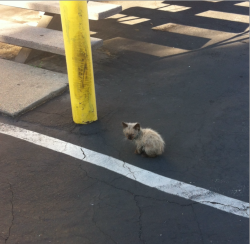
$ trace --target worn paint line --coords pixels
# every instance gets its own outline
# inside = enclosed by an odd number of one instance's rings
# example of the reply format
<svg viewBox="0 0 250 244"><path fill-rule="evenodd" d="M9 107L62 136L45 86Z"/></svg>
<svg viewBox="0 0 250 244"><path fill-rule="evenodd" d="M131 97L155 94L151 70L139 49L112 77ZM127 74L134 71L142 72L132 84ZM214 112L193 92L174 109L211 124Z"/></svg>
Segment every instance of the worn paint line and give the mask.
<svg viewBox="0 0 250 244"><path fill-rule="evenodd" d="M162 176L137 167L114 158L73 144L35 132L14 126L0 123L0 133L15 137L40 146L56 151L98 166L102 167L136 181L147 186L155 188L163 192L174 195L200 203L230 213L244 217L249 218L249 203L238 200L198 187L179 181Z"/></svg>

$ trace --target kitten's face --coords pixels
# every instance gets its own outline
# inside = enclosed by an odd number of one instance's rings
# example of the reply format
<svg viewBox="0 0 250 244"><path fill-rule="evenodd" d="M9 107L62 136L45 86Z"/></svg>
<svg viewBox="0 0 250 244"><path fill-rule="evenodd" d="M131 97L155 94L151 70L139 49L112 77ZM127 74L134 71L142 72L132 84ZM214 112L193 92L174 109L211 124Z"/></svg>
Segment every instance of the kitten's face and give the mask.
<svg viewBox="0 0 250 244"><path fill-rule="evenodd" d="M137 137L140 130L140 125L137 123L126 123L122 122L123 128L123 132L127 139L132 140L136 137Z"/></svg>

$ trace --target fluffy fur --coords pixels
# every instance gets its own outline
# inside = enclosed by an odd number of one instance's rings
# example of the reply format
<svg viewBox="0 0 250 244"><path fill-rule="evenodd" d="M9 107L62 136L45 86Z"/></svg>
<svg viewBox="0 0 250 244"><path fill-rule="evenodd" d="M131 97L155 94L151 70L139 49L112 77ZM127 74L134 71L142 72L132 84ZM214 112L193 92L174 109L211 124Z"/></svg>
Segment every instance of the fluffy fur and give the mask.
<svg viewBox="0 0 250 244"><path fill-rule="evenodd" d="M131 140L136 143L136 148L135 153L138 154L142 154L143 156L154 157L161 155L164 151L165 142L164 141L160 135L155 131L151 129L147 128L143 129L144 128L141 128L139 123L128 123L122 122L123 128L123 132L127 139Z"/></svg>

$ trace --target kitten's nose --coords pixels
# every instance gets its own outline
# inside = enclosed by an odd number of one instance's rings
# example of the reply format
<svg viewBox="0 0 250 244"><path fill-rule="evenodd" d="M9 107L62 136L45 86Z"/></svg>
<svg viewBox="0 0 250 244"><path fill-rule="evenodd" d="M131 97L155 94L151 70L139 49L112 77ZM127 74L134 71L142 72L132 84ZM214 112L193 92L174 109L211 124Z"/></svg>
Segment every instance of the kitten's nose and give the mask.
<svg viewBox="0 0 250 244"><path fill-rule="evenodd" d="M130 134L128 137L129 140L132 140L132 136Z"/></svg>

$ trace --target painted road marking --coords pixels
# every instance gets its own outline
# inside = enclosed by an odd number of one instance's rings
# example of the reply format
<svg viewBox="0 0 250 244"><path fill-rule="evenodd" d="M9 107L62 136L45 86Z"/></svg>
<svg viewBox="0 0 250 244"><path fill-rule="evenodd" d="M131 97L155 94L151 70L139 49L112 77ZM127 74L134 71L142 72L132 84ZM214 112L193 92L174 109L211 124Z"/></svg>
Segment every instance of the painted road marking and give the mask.
<svg viewBox="0 0 250 244"><path fill-rule="evenodd" d="M86 162L102 167L145 185L159 190L163 192L181 197L190 200L230 213L244 217L249 218L249 203L238 200L198 187L179 181L162 176L140 168L106 155L81 147L61 140L11 125L0 123L0 133L15 137L40 146L62 153Z"/></svg>

